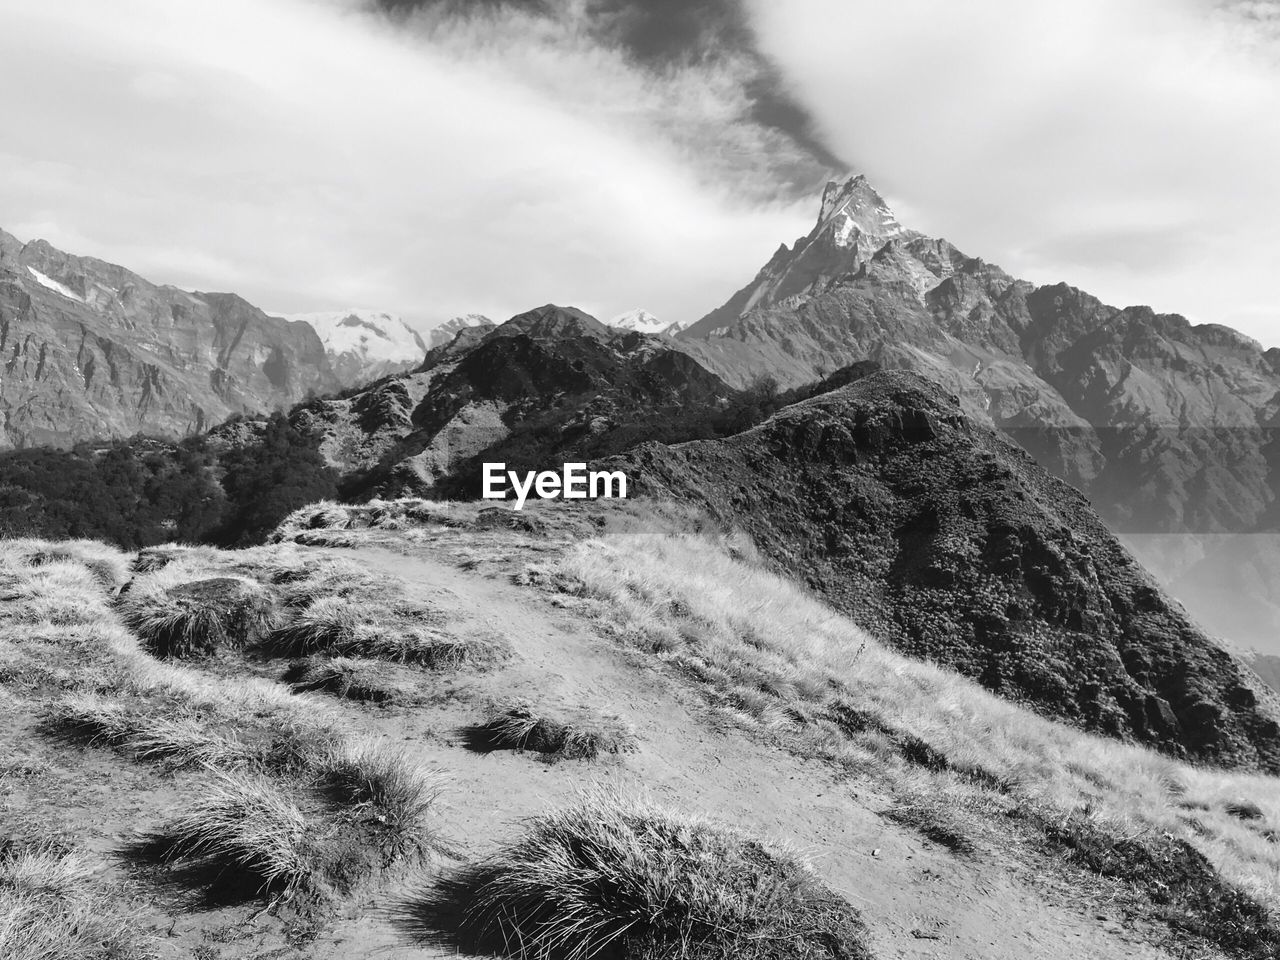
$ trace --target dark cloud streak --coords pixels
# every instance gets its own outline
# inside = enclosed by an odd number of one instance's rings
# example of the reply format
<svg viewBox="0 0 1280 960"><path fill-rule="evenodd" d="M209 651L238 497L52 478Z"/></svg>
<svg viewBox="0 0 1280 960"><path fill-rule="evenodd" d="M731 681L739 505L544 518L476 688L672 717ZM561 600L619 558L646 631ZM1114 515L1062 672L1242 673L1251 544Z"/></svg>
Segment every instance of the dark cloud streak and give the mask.
<svg viewBox="0 0 1280 960"><path fill-rule="evenodd" d="M747 65L742 91L751 107L742 119L784 136L812 162L809 170L801 171L790 187L796 192L812 191L817 180L831 173L845 171L851 165L827 144L808 109L785 88L780 71L760 52L752 26L740 0L586 0L587 29L596 41L622 50L633 64L656 73L682 66L736 60ZM421 10L452 16L473 16L508 9L555 19L563 8L552 0L370 0L378 10L395 18L406 18Z"/></svg>

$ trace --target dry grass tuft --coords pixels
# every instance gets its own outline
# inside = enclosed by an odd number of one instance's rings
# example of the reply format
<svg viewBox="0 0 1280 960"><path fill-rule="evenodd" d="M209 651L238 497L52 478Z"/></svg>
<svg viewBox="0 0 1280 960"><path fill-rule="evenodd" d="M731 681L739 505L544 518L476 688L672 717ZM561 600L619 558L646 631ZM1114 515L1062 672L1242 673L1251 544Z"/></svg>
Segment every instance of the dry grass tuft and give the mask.
<svg viewBox="0 0 1280 960"><path fill-rule="evenodd" d="M223 552L208 546L171 543L142 549L134 558L130 568L135 576L158 572L176 563L190 569L199 568L209 569L217 566L223 558Z"/></svg>
<svg viewBox="0 0 1280 960"><path fill-rule="evenodd" d="M920 798L912 801L899 803L883 813L884 818L911 828L927 839L958 855L973 855L976 851L976 846L965 824L952 807L944 803L925 798Z"/></svg>
<svg viewBox="0 0 1280 960"><path fill-rule="evenodd" d="M429 613L418 606L403 603L387 605L335 596L321 598L294 614L266 640L263 648L277 656L304 657L319 654L335 657L357 657L413 664L431 669L450 669L469 664L486 665L504 658L509 653L498 637L459 637L431 625Z"/></svg>
<svg viewBox="0 0 1280 960"><path fill-rule="evenodd" d="M0 683L25 695L13 704L43 712L45 731L73 741L109 747L130 758L171 768L201 768L214 777L211 785L157 837L131 845L130 854L154 864L157 855L172 868L165 872L171 885L201 887L210 898L306 895L308 902L347 892L375 869L409 857L419 858L436 844L427 822L435 788L403 754L377 745L353 745L338 729L338 717L325 702L257 677L223 676L144 652L184 656L247 645L275 620L276 593L238 573L268 569L282 583L304 583L312 573L288 547L240 553L185 549L132 580L114 604L84 564L61 558L33 566L24 562L0 569ZM382 608L405 622L432 612L393 596ZM0 777L11 784L43 774L40 767L0 763ZM15 552L13 543L0 543L0 560ZM74 623L63 625L62 609L79 613ZM128 618L137 635L123 628L116 613ZM49 957L81 957L72 949ZM355 661L355 678L368 676ZM0 901L0 930L7 921Z"/></svg>
<svg viewBox="0 0 1280 960"><path fill-rule="evenodd" d="M364 820L369 840L380 850L384 866L401 859L419 859L442 846L429 821L429 816L439 794L439 784L405 754L380 742L364 742L343 745L330 754L320 774L321 784L336 800L355 811L368 813Z"/></svg>
<svg viewBox="0 0 1280 960"><path fill-rule="evenodd" d="M166 714L147 707L144 703L86 693L69 695L47 709L46 719L51 728L66 736L94 744L106 744L139 760L159 762L176 767L200 766L235 769L258 762L259 752L238 737L211 729L210 718L184 709Z"/></svg>
<svg viewBox="0 0 1280 960"><path fill-rule="evenodd" d="M81 566L86 569L101 588L109 592L119 589L129 578L129 563L127 555L116 548L100 542L88 540L71 540L48 543L37 547L28 554L27 563L34 568L54 563L70 562Z"/></svg>
<svg viewBox="0 0 1280 960"><path fill-rule="evenodd" d="M691 960L865 960L870 957L859 914L792 857L737 832L682 813L599 794L532 821L526 838L442 885L423 907L427 922L449 927L446 931L464 951L495 952L513 958L583 960L600 955Z"/></svg>
<svg viewBox="0 0 1280 960"><path fill-rule="evenodd" d="M156 656L184 659L206 656L225 649L240 649L255 643L275 625L279 614L272 594L258 583L242 577L214 577L169 585L165 577L158 575L133 584L119 602L121 618Z"/></svg>
<svg viewBox="0 0 1280 960"><path fill-rule="evenodd" d="M1251 960L1271 960L1280 955L1280 926L1273 912L1239 888L1225 881L1211 863L1187 840L1166 835L1158 837L1118 837L1105 825L1080 812L1064 816L1029 810L1024 815L1033 821L1047 842L1070 863L1094 876L1104 877L1157 893L1152 897L1162 919L1182 935L1200 938L1233 955Z"/></svg>
<svg viewBox="0 0 1280 960"><path fill-rule="evenodd" d="M495 707L487 721L471 732L471 745L478 750L527 750L564 759L594 759L603 754L617 754L634 751L638 745L634 731L615 716L603 716L584 708L571 711L550 711L536 708L527 702L520 701Z"/></svg>
<svg viewBox="0 0 1280 960"><path fill-rule="evenodd" d="M22 848L0 848L0 956L8 960L149 960L155 956L148 937L139 929L136 916L94 881L94 871L87 861L48 846Z"/></svg>
<svg viewBox="0 0 1280 960"><path fill-rule="evenodd" d="M273 781L259 775L220 773L183 814L168 823L163 832L166 859L189 867L207 866L211 873L232 867L258 880L258 892L269 892L287 899L297 893L320 893L326 888L325 873L319 855L321 844L313 821Z"/></svg>
<svg viewBox="0 0 1280 960"><path fill-rule="evenodd" d="M399 670L383 661L345 657L331 658L316 657L293 664L283 678L298 692L325 691L340 698L377 703L404 702L413 699L416 692L416 684Z"/></svg>

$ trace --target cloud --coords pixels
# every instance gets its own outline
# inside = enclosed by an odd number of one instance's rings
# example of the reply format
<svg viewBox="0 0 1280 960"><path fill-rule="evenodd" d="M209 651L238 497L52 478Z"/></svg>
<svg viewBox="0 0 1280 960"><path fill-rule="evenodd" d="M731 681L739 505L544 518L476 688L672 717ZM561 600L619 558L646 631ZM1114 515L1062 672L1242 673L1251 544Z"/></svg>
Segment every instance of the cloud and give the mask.
<svg viewBox="0 0 1280 960"><path fill-rule="evenodd" d="M0 227L125 264L155 279L198 289L230 288L279 312L367 305L428 322L475 310L500 318L545 301L569 302L605 316L642 305L665 319L695 319L747 280L781 242L808 231L814 186L843 158L870 175L908 223L1039 283L1065 280L1118 304L1142 302L1200 320L1232 323L1267 343L1280 343L1280 306L1271 284L1280 230L1280 4L1272 0L1079 0L1069 5L999 0L787 0L221 0L217 4L146 0L0 0L0 78L10 92L0 162Z"/></svg>
<svg viewBox="0 0 1280 960"><path fill-rule="evenodd" d="M627 63L668 79L679 73L699 84L710 74L724 74L734 87L730 95L724 88L707 90L728 108L721 120L722 130L754 126L778 135L753 154L738 153L738 159L767 167L785 159L800 177L773 177L773 189L811 189L815 177L846 166L817 136L811 117L786 87L775 67L759 53L748 13L741 0L368 0L371 6L406 20L455 26L460 23L478 24L490 36L504 24L516 24L519 35L552 35L566 30L622 54ZM669 126L681 127L683 99L698 92L685 83L664 106ZM512 37L506 34L498 45L509 48Z"/></svg>
<svg viewBox="0 0 1280 960"><path fill-rule="evenodd" d="M1274 54L1275 3L1194 4L1188 0L1078 0L1070 4L1033 4L1018 0L899 0L891 4L860 0L749 0L756 35L836 152L849 156L897 203L903 220L1037 282L1065 280L1118 304L1141 302L1207 322L1236 318L1246 332L1269 343L1280 343L1280 303L1273 280L1280 240L1280 125L1280 76Z"/></svg>
<svg viewBox="0 0 1280 960"><path fill-rule="evenodd" d="M546 301L570 302L607 315L642 304L665 318L690 319L716 304L785 237L804 231L811 210L774 177L779 170L816 170L812 159L778 130L751 121L742 60L728 57L652 69L568 19L503 8L488 15L386 22L335 0L222 0L217 4L175 4L168 0L69 0L37 5L1 0L0 66L12 97L0 165L0 221L9 230L119 262L155 279L200 289L231 288L280 312L367 304L430 322L472 310L503 317Z"/></svg>

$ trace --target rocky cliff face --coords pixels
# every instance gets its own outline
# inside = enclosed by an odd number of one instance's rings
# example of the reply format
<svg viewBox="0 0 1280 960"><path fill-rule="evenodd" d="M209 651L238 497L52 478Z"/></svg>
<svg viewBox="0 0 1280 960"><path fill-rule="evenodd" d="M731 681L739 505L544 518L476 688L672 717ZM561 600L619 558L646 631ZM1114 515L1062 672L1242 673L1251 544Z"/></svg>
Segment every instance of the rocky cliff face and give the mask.
<svg viewBox="0 0 1280 960"><path fill-rule="evenodd" d="M0 231L0 447L65 446L82 439L129 436L139 432L174 438L203 430L235 413L287 408L309 393L333 391L338 385L319 337L310 326L271 317L235 295L196 293L155 285L120 266L64 253L41 240L25 244Z"/></svg>
<svg viewBox="0 0 1280 960"><path fill-rule="evenodd" d="M1107 529L1081 494L1050 475L1001 434L967 416L959 401L931 382L913 374L877 372L785 409L758 427L726 440L643 446L606 464L626 470L647 494L695 502L726 522L745 528L774 562L903 652L957 669L998 693L1091 731L1151 744L1178 756L1280 769L1280 734L1274 697L1228 653L1212 643Z"/></svg>
<svg viewBox="0 0 1280 960"><path fill-rule="evenodd" d="M691 355L735 386L768 374L787 386L814 380L845 364L864 359L923 374L957 395L967 411L1008 431L1053 472L1086 491L1115 528L1136 532L1217 532L1263 529L1274 523L1280 449L1273 437L1280 405L1280 350L1266 350L1235 331L1137 307L1117 309L1066 285L1035 287L945 242L904 228L864 177L828 185L814 230L791 247L782 247L752 282L677 338Z"/></svg>

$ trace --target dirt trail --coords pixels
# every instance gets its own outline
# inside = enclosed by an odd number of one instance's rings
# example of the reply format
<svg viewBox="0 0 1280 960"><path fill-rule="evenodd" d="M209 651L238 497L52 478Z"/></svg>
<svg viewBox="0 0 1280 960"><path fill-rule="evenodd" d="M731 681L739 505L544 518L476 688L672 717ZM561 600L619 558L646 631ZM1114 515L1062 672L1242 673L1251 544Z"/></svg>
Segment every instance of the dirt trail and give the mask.
<svg viewBox="0 0 1280 960"><path fill-rule="evenodd" d="M1043 883L1021 882L1018 869L985 851L972 860L961 859L876 815L887 803L867 786L836 782L828 766L794 757L711 722L696 692L529 590L466 570L434 557L363 548L339 553L373 570L404 579L410 595L437 604L455 632L496 631L510 639L517 654L506 667L443 685L443 702L424 708L346 706L354 730L397 740L428 767L439 771L445 786L438 812L441 829L467 860L479 857L519 835L522 820L566 801L587 784L606 784L646 791L652 798L682 809L705 813L756 834L789 844L807 856L827 883L863 910L878 958L977 958L997 960L1166 957L1134 931ZM544 764L529 754L469 752L463 745L460 729L481 719L481 701L486 697L519 696L538 703L584 706L623 717L639 734L640 751L617 760ZM357 954L388 959L457 956L454 950L414 945L394 923L395 905L409 891L400 886L351 911L307 950L318 960L340 960Z"/></svg>

